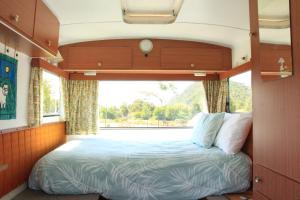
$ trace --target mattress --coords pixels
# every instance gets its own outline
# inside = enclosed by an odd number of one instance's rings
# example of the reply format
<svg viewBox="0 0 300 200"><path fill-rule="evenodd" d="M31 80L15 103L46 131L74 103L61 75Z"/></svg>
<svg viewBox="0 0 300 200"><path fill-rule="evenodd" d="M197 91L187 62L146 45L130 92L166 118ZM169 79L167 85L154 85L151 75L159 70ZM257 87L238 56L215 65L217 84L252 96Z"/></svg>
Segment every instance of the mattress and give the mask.
<svg viewBox="0 0 300 200"><path fill-rule="evenodd" d="M246 190L250 187L251 167L251 161L249 157L241 152L234 155L227 155L219 149L215 147L208 149L201 148L188 140L152 142L138 142L120 141L105 139L94 139L83 139L70 141L41 158L35 165L31 173L28 184L30 188L36 190L42 190L49 194L87 194L96 193L113 200L137 199L146 200L150 199L163 200L185 200L198 199L207 196L235 192L241 192Z"/></svg>

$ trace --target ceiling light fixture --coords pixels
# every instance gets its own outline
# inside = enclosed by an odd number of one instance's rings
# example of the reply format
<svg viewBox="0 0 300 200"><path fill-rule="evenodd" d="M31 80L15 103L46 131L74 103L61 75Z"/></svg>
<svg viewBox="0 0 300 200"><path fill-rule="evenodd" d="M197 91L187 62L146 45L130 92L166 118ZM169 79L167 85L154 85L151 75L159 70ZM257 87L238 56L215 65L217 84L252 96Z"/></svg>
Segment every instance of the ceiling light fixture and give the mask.
<svg viewBox="0 0 300 200"><path fill-rule="evenodd" d="M88 76L96 76L97 75L96 71L87 71L83 73L85 74L83 75Z"/></svg>
<svg viewBox="0 0 300 200"><path fill-rule="evenodd" d="M195 77L205 77L206 75L206 73L201 71L195 71L194 74Z"/></svg>
<svg viewBox="0 0 300 200"><path fill-rule="evenodd" d="M124 22L132 24L167 24L175 22L182 5L183 0L150 0L152 1L146 0L121 0L121 4L123 13L123 18Z"/></svg>
<svg viewBox="0 0 300 200"><path fill-rule="evenodd" d="M141 50L144 54L146 58L150 52L151 52L153 48L153 44L151 40L147 39L143 39L145 40L141 40L139 44L140 51Z"/></svg>

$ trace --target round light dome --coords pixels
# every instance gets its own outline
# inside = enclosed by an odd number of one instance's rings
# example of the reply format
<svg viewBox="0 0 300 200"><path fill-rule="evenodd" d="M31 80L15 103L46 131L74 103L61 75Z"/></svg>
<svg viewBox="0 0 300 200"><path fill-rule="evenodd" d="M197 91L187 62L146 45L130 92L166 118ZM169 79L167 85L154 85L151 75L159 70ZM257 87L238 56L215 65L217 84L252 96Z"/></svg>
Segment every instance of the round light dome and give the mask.
<svg viewBox="0 0 300 200"><path fill-rule="evenodd" d="M153 44L151 40L147 39L143 39L145 40L141 40L139 44L139 47L141 51L145 54L147 54L151 52L153 48Z"/></svg>

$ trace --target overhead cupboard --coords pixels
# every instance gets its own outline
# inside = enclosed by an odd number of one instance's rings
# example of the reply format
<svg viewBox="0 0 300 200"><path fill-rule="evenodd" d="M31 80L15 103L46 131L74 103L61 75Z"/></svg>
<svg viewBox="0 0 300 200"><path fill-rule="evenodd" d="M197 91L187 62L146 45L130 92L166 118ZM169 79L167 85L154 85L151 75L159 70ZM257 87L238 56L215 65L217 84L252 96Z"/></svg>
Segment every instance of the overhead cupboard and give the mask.
<svg viewBox="0 0 300 200"><path fill-rule="evenodd" d="M59 49L65 61L59 64L59 67L67 71L88 70L126 69L127 70L188 70L193 71L198 70L215 72L222 72L230 70L232 66L232 54L231 49L221 46L197 42L192 42L176 40L151 39L153 49L145 55L139 47L139 43L144 40L126 39L118 39L116 40L97 41L91 42L85 42L61 46Z"/></svg>
<svg viewBox="0 0 300 200"><path fill-rule="evenodd" d="M28 0L24 1L20 0L0 0L0 41L17 50L25 53L33 57L45 57L56 56L58 48L59 28L59 22L57 18L51 11L43 2L42 0Z"/></svg>

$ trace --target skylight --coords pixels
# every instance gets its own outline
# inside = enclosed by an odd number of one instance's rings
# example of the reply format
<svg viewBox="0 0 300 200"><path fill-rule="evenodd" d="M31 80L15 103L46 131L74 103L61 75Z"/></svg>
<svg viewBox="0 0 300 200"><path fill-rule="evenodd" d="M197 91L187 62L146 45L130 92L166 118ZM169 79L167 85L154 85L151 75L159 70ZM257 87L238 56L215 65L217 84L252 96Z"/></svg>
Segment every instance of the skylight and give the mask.
<svg viewBox="0 0 300 200"><path fill-rule="evenodd" d="M150 0L152 1L146 0L121 0L123 14L123 18L124 22L134 24L167 24L175 22L176 19L181 7L183 0Z"/></svg>

